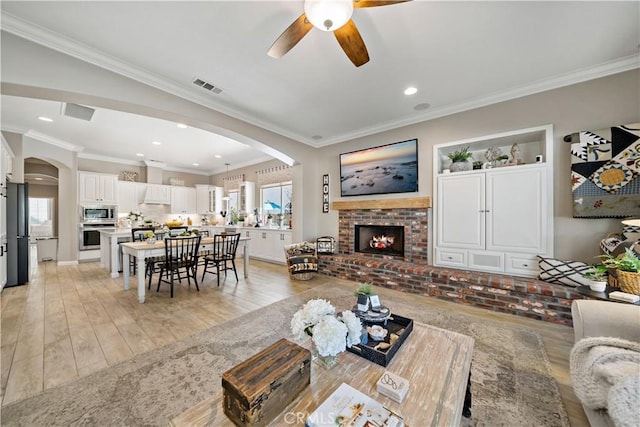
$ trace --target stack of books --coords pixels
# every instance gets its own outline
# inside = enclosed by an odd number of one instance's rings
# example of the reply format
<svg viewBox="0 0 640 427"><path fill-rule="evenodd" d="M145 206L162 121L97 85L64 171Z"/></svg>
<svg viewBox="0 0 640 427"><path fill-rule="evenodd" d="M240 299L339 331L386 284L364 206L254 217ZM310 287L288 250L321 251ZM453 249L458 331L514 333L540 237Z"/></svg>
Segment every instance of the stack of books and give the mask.
<svg viewBox="0 0 640 427"><path fill-rule="evenodd" d="M345 383L342 383L317 409L308 416L305 425L307 427L360 427L371 426L404 427L404 420L398 415L386 408L379 402Z"/></svg>

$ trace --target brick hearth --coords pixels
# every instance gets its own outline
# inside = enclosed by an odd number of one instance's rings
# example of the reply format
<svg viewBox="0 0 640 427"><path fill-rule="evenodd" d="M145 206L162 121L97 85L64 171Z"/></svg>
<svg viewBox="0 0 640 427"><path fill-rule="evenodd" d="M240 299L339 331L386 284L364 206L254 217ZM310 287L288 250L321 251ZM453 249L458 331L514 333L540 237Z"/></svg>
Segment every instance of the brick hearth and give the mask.
<svg viewBox="0 0 640 427"><path fill-rule="evenodd" d="M339 210L338 254L321 254L319 258L319 273L359 282L371 282L376 285L404 292L430 296L458 303L565 325L572 325L570 309L572 300L585 298L572 288L548 283L534 279L432 266L427 263L427 206L415 207L411 204L399 202L397 207L381 209L370 209L372 201L367 201L364 209L356 203L348 203L348 209L334 202L333 208ZM405 229L405 258L354 252L355 225L403 225Z"/></svg>

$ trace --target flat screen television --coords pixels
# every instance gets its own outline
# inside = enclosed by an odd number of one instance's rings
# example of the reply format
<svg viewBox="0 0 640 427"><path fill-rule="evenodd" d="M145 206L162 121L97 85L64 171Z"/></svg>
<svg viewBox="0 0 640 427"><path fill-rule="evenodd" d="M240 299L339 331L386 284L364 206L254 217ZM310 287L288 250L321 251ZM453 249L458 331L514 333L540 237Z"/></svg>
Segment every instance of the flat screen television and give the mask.
<svg viewBox="0 0 640 427"><path fill-rule="evenodd" d="M418 162L417 139L409 140L361 150L340 154L340 168L341 196L355 196L394 193L418 192Z"/></svg>

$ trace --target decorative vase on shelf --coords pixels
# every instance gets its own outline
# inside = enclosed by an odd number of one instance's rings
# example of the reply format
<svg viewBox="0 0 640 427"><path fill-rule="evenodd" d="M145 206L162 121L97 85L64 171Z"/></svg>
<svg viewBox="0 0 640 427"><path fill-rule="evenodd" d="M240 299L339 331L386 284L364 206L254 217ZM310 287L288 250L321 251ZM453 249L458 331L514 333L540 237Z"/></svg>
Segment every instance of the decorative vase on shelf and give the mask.
<svg viewBox="0 0 640 427"><path fill-rule="evenodd" d="M466 160L464 161L458 161L452 162L452 163L449 168L451 172L468 171L473 169L473 165L470 161Z"/></svg>

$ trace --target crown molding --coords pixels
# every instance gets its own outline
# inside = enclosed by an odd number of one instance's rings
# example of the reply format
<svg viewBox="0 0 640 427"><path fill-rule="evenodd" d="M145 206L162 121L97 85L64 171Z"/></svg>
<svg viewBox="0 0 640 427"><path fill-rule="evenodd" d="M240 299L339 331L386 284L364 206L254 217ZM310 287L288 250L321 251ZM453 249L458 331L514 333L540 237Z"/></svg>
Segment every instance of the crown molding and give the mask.
<svg viewBox="0 0 640 427"><path fill-rule="evenodd" d="M53 145L68 151L76 152L80 152L84 150L84 147L79 146L50 136L33 130L28 130L27 132L23 133L23 135L51 145Z"/></svg>
<svg viewBox="0 0 640 427"><path fill-rule="evenodd" d="M142 162L133 160L124 159L108 156L89 153L79 153L78 158L108 162L140 167L145 165Z"/></svg>
<svg viewBox="0 0 640 427"><path fill-rule="evenodd" d="M315 142L314 146L321 147L335 144L418 123L506 101L599 78L640 68L640 53L629 56L572 72L559 75L503 91L496 92L490 95L451 105L431 109L424 113L409 118L381 124L375 127L359 130L327 141Z"/></svg>

